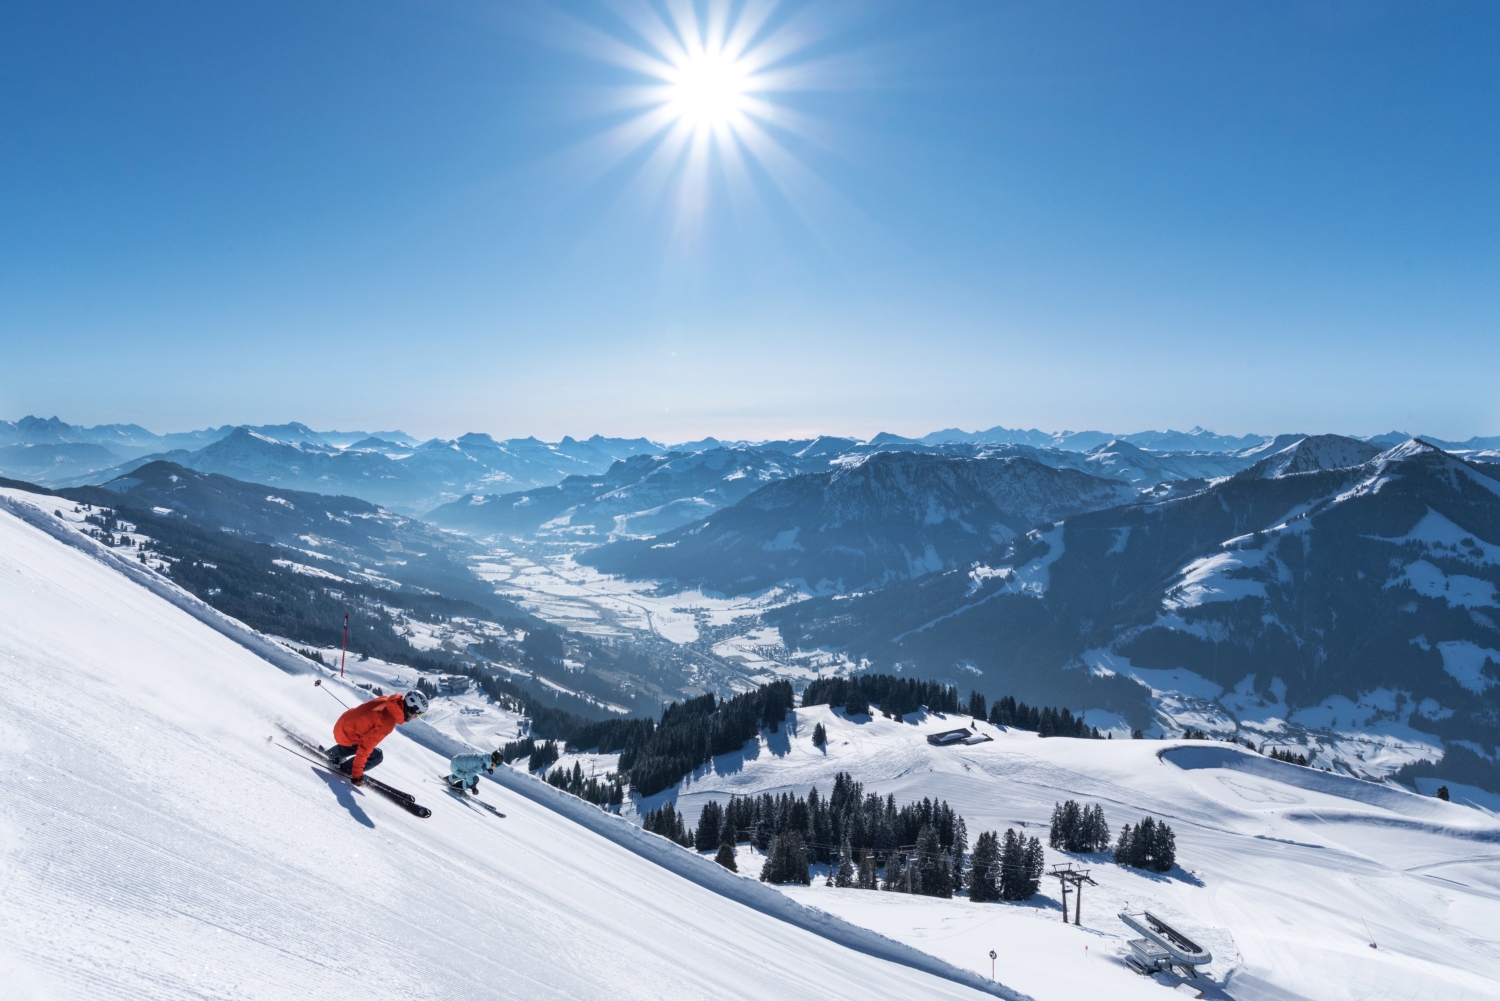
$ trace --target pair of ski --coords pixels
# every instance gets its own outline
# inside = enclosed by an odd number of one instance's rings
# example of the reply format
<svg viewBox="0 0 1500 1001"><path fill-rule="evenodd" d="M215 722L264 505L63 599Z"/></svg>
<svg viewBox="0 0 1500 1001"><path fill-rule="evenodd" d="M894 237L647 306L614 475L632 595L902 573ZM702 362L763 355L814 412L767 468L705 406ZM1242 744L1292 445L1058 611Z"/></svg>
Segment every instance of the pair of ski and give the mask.
<svg viewBox="0 0 1500 1001"><path fill-rule="evenodd" d="M481 807L502 820L506 815L491 804L477 798L477 794L473 796L466 795L463 791L452 786L448 781L446 776L440 776L437 780L445 787L450 794L460 799L468 805Z"/></svg>
<svg viewBox="0 0 1500 1001"><path fill-rule="evenodd" d="M352 779L341 771L332 768L324 748L282 726L283 731L289 739L299 747L300 751L288 746L282 745L288 750L312 762L331 774L337 775L352 783ZM366 775L363 780L363 784L416 816L424 819L430 817L432 810L417 803L414 796Z"/></svg>

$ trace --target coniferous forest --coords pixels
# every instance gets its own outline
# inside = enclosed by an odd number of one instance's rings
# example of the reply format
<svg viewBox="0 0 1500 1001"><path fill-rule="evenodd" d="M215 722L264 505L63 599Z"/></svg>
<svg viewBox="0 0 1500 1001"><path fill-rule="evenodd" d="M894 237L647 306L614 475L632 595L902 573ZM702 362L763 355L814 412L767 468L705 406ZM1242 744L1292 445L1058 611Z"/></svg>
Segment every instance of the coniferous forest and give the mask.
<svg viewBox="0 0 1500 1001"><path fill-rule="evenodd" d="M658 724L648 719L607 721L579 728L568 742L571 750L599 749L600 753L620 752L619 771L634 791L646 797L666 789L715 756L737 750L763 728L776 732L796 701L790 681L778 681L722 701L711 693L666 707Z"/></svg>
<svg viewBox="0 0 1500 1001"><path fill-rule="evenodd" d="M892 795L882 798L845 773L839 773L832 793L825 797L814 787L805 798L789 793L731 798L726 805L712 799L702 808L697 829L690 828L672 802L646 813L642 828L700 852L716 851L716 862L735 869L735 844L748 842L765 855L759 878L766 882L810 884L812 864L827 865L832 886L950 897L967 887L971 900L1026 900L1038 891L1045 858L1040 840L1007 830L1003 839L994 832L984 832L969 855L966 823L947 803L926 798L898 807Z"/></svg>
<svg viewBox="0 0 1500 1001"><path fill-rule="evenodd" d="M1114 859L1120 865L1157 872L1168 872L1175 863L1175 834L1166 823L1157 821L1148 816L1135 826L1127 824L1122 828L1115 848Z"/></svg>
<svg viewBox="0 0 1500 1001"><path fill-rule="evenodd" d="M1049 847L1071 853L1089 853L1102 851L1110 846L1111 833L1101 807L1097 803L1090 807L1083 807L1071 798L1064 803L1056 804L1051 818L1049 838Z"/></svg>

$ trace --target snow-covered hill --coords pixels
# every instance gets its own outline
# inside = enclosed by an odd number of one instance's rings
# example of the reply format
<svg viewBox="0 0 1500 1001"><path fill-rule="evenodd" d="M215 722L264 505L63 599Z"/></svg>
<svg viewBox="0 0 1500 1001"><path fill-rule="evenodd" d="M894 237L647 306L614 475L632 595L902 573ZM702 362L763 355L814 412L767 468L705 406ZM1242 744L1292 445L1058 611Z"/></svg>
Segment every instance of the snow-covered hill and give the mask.
<svg viewBox="0 0 1500 1001"><path fill-rule="evenodd" d="M983 830L1044 832L1055 802L1072 798L1101 805L1113 829L1150 814L1175 828L1179 867L1163 876L1119 867L1106 855L1072 855L1048 849L1046 862L1088 865L1100 885L1086 889L1082 927L1062 924L1055 880L1027 904L974 903L814 885L784 888L792 897L962 964L1003 941L1001 968L1009 984L1038 998L1147 998L1168 996L1115 964L1133 934L1116 916L1120 910L1146 908L1186 930L1214 952L1213 977L1236 999L1358 1000L1500 998L1500 949L1492 933L1500 911L1500 821L1492 812L1272 760L1235 745L1208 741L1046 739L957 716L909 715L903 723L815 706L799 709L784 735L765 733L741 753L721 756L673 789L636 805L639 812L672 799L692 824L707 800L817 788L826 796L840 770L899 804L926 797L947 800L966 820L971 841ZM959 726L994 738L989 742L938 748L924 735ZM741 873L758 874L762 859L742 844ZM826 748L812 745L813 727L827 727Z"/></svg>
<svg viewBox="0 0 1500 1001"><path fill-rule="evenodd" d="M1382 451L1381 447L1360 440L1337 435L1317 435L1304 438L1267 456L1238 475L1250 477L1270 478L1309 472L1339 469L1357 466L1372 459Z"/></svg>
<svg viewBox="0 0 1500 1001"><path fill-rule="evenodd" d="M287 674L104 563L110 554L81 552L0 509L0 890L0 952L7 998L581 998L973 998L978 990L842 945L679 876L535 801L487 784L483 796L510 814L504 821L448 797L435 780L446 760L400 734L389 738L379 776L432 802L433 816L424 821L322 772L274 739L280 722L323 738L339 708L304 675Z"/></svg>

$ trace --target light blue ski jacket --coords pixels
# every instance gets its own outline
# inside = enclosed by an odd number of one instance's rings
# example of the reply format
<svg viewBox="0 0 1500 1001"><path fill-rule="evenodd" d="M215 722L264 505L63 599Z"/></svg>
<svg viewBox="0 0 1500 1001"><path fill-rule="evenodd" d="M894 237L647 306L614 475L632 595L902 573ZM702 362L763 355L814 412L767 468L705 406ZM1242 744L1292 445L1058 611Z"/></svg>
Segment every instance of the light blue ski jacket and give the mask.
<svg viewBox="0 0 1500 1001"><path fill-rule="evenodd" d="M453 757L450 764L450 781L471 788L477 786L478 775L490 765L491 756L486 754L472 753L465 753Z"/></svg>

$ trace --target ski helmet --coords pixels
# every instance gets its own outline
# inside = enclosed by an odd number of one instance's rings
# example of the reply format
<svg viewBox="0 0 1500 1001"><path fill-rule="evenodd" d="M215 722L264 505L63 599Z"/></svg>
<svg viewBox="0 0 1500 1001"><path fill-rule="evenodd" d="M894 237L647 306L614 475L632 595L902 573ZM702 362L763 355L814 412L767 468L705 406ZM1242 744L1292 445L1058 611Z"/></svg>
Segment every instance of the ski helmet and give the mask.
<svg viewBox="0 0 1500 1001"><path fill-rule="evenodd" d="M422 716L429 707L429 700L425 693L417 689L413 689L404 695L404 705L408 714L413 717Z"/></svg>

